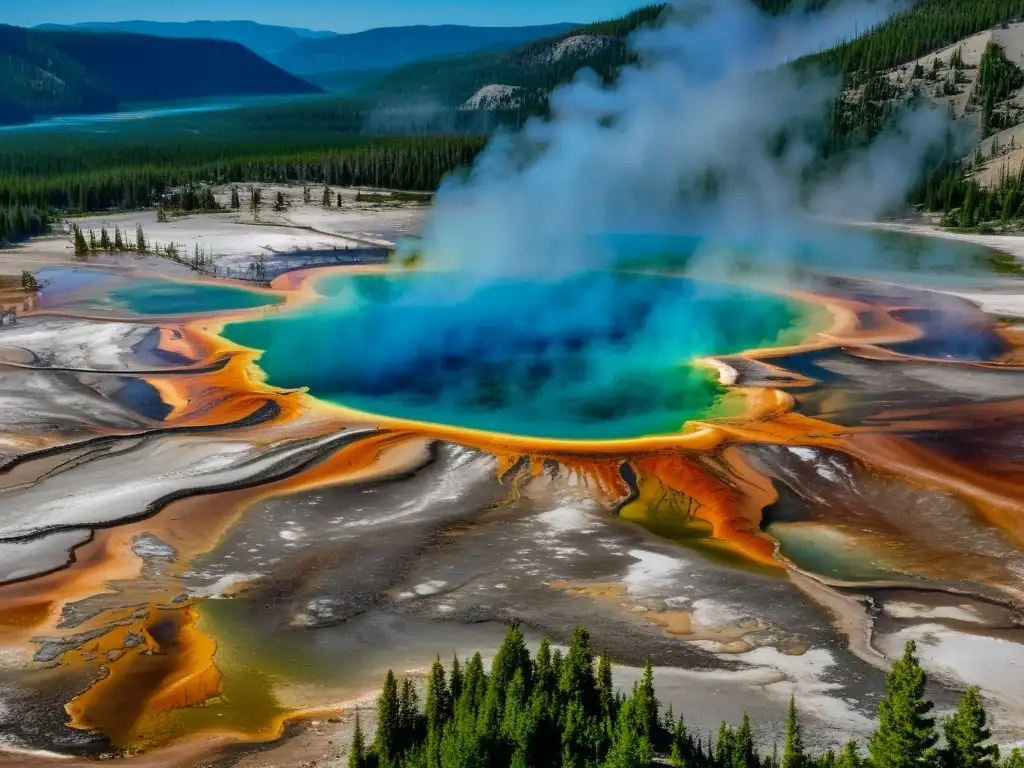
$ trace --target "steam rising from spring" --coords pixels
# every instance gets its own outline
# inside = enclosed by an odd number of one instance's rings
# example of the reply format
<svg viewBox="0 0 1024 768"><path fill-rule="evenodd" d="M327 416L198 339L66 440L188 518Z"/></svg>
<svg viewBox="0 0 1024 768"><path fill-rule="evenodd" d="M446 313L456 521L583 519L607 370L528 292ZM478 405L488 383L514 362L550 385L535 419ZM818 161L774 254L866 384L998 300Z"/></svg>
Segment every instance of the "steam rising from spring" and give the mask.
<svg viewBox="0 0 1024 768"><path fill-rule="evenodd" d="M682 232L699 235L705 243L755 242L767 252L784 250L794 238L806 237L808 215L868 218L904 199L928 146L945 132L945 115L927 109L910 112L906 123L852 157L830 183L820 183L810 197L802 181L817 152L798 128L824 124L830 103L839 93L839 81L822 73L782 66L785 62L816 51L883 19L895 6L884 2L839 2L830 12L773 18L759 12L748 0L676 0L659 28L637 32L630 41L640 64L623 68L615 85L607 88L588 70L552 94L550 118L529 121L520 133L496 136L466 176L449 178L441 187L424 233L423 251L430 264L484 279L512 274L549 278L609 265L614 257L599 232ZM780 134L789 138L782 150L777 142Z"/></svg>

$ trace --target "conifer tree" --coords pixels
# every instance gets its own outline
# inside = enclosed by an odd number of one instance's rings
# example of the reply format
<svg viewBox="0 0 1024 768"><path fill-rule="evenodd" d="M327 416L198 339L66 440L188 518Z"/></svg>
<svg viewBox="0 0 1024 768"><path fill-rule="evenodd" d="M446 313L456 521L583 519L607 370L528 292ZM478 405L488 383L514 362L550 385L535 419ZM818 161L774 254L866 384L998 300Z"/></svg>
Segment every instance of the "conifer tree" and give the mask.
<svg viewBox="0 0 1024 768"><path fill-rule="evenodd" d="M851 740L843 749L840 754L836 763L836 768L864 768L865 764L861 756L858 744Z"/></svg>
<svg viewBox="0 0 1024 768"><path fill-rule="evenodd" d="M652 740L657 732L659 703L656 698L653 682L653 671L649 657L645 663L644 671L640 682L634 694L638 710L637 714L641 719L645 735Z"/></svg>
<svg viewBox="0 0 1024 768"><path fill-rule="evenodd" d="M231 193L231 208L234 210L240 210L240 198L239 191L237 186L232 186Z"/></svg>
<svg viewBox="0 0 1024 768"><path fill-rule="evenodd" d="M425 720L428 742L436 747L439 761L440 742L443 731L443 727L451 708L444 667L437 656L427 677L425 700Z"/></svg>
<svg viewBox="0 0 1024 768"><path fill-rule="evenodd" d="M148 252L148 246L141 223L138 223L136 230L136 251L141 254Z"/></svg>
<svg viewBox="0 0 1024 768"><path fill-rule="evenodd" d="M895 662L886 680L886 694L880 705L880 728L870 737L869 750L872 768L917 768L927 764L937 739L934 729L934 720L926 716L934 705L924 699L926 676L916 655L916 646L913 641L909 641L901 658Z"/></svg>
<svg viewBox="0 0 1024 768"><path fill-rule="evenodd" d="M597 763L597 751L595 741L595 728L585 709L580 697L575 696L570 699L561 719L561 768L586 768Z"/></svg>
<svg viewBox="0 0 1024 768"><path fill-rule="evenodd" d="M599 656L596 680L602 713L609 731L613 729L615 718L615 693L613 684L611 664L606 654Z"/></svg>
<svg viewBox="0 0 1024 768"><path fill-rule="evenodd" d="M471 714L475 718L480 710L486 694L486 680L483 668L482 658L477 651L466 666L464 675L462 696L466 699Z"/></svg>
<svg viewBox="0 0 1024 768"><path fill-rule="evenodd" d="M357 708L355 720L355 727L353 739L348 758L348 768L365 768L366 760L364 736L361 725L359 712Z"/></svg>
<svg viewBox="0 0 1024 768"><path fill-rule="evenodd" d="M89 245L85 238L84 234L79 225L75 224L73 225L74 241L74 250L76 255L81 256L88 254L89 250Z"/></svg>
<svg viewBox="0 0 1024 768"><path fill-rule="evenodd" d="M568 652L562 665L558 694L559 700L565 708L562 720L562 766L583 766L598 759L606 737L597 721L601 711L594 673L594 663L588 631L578 625L574 631Z"/></svg>
<svg viewBox="0 0 1024 768"><path fill-rule="evenodd" d="M552 661L552 654L548 638L543 638L538 648L534 668L535 689L553 696L557 688L557 676Z"/></svg>
<svg viewBox="0 0 1024 768"><path fill-rule="evenodd" d="M735 731L732 752L732 768L758 768L758 760L752 734L752 726L749 716L745 713L740 727Z"/></svg>
<svg viewBox="0 0 1024 768"><path fill-rule="evenodd" d="M114 243L113 245L115 250L119 252L124 251L124 244L121 231L119 227L115 227Z"/></svg>
<svg viewBox="0 0 1024 768"><path fill-rule="evenodd" d="M331 190L329 186L325 186L323 192L322 199L321 203L323 208L329 208L331 205Z"/></svg>
<svg viewBox="0 0 1024 768"><path fill-rule="evenodd" d="M254 219L258 219L262 205L263 193L262 187L254 186L250 186L249 191L249 198L250 196L249 206L250 210L253 215Z"/></svg>
<svg viewBox="0 0 1024 768"><path fill-rule="evenodd" d="M733 752L733 748L735 741L733 730L725 721L722 721L717 736L713 752L715 761L717 768L730 768L732 764Z"/></svg>
<svg viewBox="0 0 1024 768"><path fill-rule="evenodd" d="M795 703L795 698L791 694L787 718L785 741L782 759L782 768L804 768L806 761L803 744L802 731Z"/></svg>
<svg viewBox="0 0 1024 768"><path fill-rule="evenodd" d="M397 765L398 761L401 737L400 726L401 707L397 683L393 672L389 669L377 706L378 711L377 730L374 745L374 750L381 768L387 768Z"/></svg>
<svg viewBox="0 0 1024 768"><path fill-rule="evenodd" d="M492 662L491 675L491 682L500 691L504 692L518 670L522 675L525 689L529 689L532 675L532 664L529 652L526 646L525 639L517 624L514 624L507 632L503 642Z"/></svg>
<svg viewBox="0 0 1024 768"><path fill-rule="evenodd" d="M446 712L446 716L450 717L454 713L454 708L461 695L463 687L463 678L461 666L457 655L453 653L453 658L450 675L449 693Z"/></svg>
<svg viewBox="0 0 1024 768"><path fill-rule="evenodd" d="M486 747L493 748L497 744L501 727L504 702L503 691L496 686L491 678L488 683L479 714L478 729Z"/></svg>
<svg viewBox="0 0 1024 768"><path fill-rule="evenodd" d="M505 694L504 710L501 728L501 737L505 744L512 746L515 753L521 752L525 760L534 736L534 727L528 706L528 696L522 670L517 670ZM500 753L507 750L498 750L499 759L505 756Z"/></svg>
<svg viewBox="0 0 1024 768"><path fill-rule="evenodd" d="M561 696L566 699L578 697L588 715L596 714L600 709L594 673L594 663L589 634L583 627L579 626L575 628L568 652L563 663L559 683L559 691Z"/></svg>
<svg viewBox="0 0 1024 768"><path fill-rule="evenodd" d="M987 726L987 718L977 687L971 687L963 696L955 714L944 723L946 745L941 752L942 764L947 768L993 768L998 765L999 749L990 743L991 733Z"/></svg>
<svg viewBox="0 0 1024 768"><path fill-rule="evenodd" d="M399 752L404 753L419 740L420 720L418 696L411 680L407 678L403 680L399 702Z"/></svg>
<svg viewBox="0 0 1024 768"><path fill-rule="evenodd" d="M654 748L649 736L645 731L645 718L644 705L634 696L626 699L620 711L613 744L604 765L608 768L645 768L651 765L654 757Z"/></svg>

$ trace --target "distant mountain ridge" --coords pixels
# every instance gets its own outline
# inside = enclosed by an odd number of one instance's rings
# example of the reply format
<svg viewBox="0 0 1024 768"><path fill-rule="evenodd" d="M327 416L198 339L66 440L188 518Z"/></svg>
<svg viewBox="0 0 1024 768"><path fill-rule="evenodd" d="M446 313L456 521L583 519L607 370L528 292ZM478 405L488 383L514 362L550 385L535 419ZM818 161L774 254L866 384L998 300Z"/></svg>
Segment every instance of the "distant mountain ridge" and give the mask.
<svg viewBox="0 0 1024 768"><path fill-rule="evenodd" d="M657 4L642 7L620 18L579 27L532 39L509 49L497 51L479 50L463 54L410 63L392 70L359 87L365 96L391 102L426 98L449 107L479 110L535 110L542 107L552 89L570 79L581 67L590 67L606 80L611 79L617 70L632 58L625 41L639 27L657 23L665 8Z"/></svg>
<svg viewBox="0 0 1024 768"><path fill-rule="evenodd" d="M485 50L501 52L535 40L568 33L581 25L571 23L521 27L476 27L456 25L412 26L372 29L362 32L301 41L287 50L269 58L277 65L300 76L340 71L393 69L411 62Z"/></svg>
<svg viewBox="0 0 1024 768"><path fill-rule="evenodd" d="M38 25L35 29L45 31L80 31L119 32L150 35L172 38L197 38L221 40L239 43L265 58L278 54L308 39L337 36L334 32L262 24L248 20L220 21L159 22L143 20L128 20L115 22L85 22L71 25L49 24Z"/></svg>
<svg viewBox="0 0 1024 768"><path fill-rule="evenodd" d="M114 32L34 30L0 24L0 123L26 122L38 115L83 114L116 111L123 102L154 102L224 96L318 93L320 89L269 63L239 43L206 39L180 39Z"/></svg>

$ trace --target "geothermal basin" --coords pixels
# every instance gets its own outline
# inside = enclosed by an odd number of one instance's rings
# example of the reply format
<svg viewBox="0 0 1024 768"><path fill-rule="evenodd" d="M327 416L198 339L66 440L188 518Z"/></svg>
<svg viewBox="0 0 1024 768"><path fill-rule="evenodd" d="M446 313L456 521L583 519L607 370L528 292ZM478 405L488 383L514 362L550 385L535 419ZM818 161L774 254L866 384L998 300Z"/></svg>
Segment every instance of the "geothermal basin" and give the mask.
<svg viewBox="0 0 1024 768"><path fill-rule="evenodd" d="M870 730L889 655L916 638L941 713L968 683L981 684L998 738L1011 738L1024 713L1019 683L1024 663L1024 579L1018 566L1024 542L1024 388L1019 321L990 315L922 277L883 281L803 263L799 279L757 281L668 262L536 278L492 278L396 267L334 267L284 275L267 288L91 264L54 268L12 326L0 328L0 758L51 761L138 753L169 765L239 755L287 763L305 754L342 758L356 709L368 707L388 667L417 676L439 655L494 652L509 621L520 620L531 643L546 635L564 644L576 623L586 624L627 688L648 654L657 667L658 693L705 736L748 711L774 738L794 693L815 723L811 738L826 747ZM1020 281L978 271L973 253L955 285L1020 297Z"/></svg>

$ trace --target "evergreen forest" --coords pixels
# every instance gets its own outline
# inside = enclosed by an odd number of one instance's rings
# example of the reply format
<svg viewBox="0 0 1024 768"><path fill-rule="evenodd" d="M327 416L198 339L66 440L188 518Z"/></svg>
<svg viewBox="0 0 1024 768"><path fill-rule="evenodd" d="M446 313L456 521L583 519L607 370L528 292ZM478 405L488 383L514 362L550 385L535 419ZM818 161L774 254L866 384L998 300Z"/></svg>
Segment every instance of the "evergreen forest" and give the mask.
<svg viewBox="0 0 1024 768"><path fill-rule="evenodd" d="M389 672L377 702L377 729L371 742L357 717L348 768L645 768L656 764L687 768L1024 768L1024 751L1015 748L1000 761L999 749L993 743L977 687L966 690L954 714L938 722L925 695L927 680L911 641L893 665L879 707L877 728L866 743L849 742L841 750L815 754L807 747L797 699L791 699L785 733L780 743L758 744L753 735L754 725L746 715L738 725L722 723L716 734L702 735L687 725L684 712L677 715L658 701L650 662L628 696L613 687L611 663L605 654L595 659L587 630L578 626L564 655L544 639L532 658L518 625L511 627L487 672L479 653L466 662L454 657L447 670L437 658L429 671L422 705L416 685Z"/></svg>
<svg viewBox="0 0 1024 768"><path fill-rule="evenodd" d="M101 131L31 131L6 133L0 155L0 242L10 242L42 232L50 219L97 211L166 205L170 190L201 185L293 182L329 186L364 185L414 191L432 191L445 175L470 164L494 131L546 112L550 89L572 77L578 67L589 66L608 82L633 58L625 40L637 28L658 23L666 7L655 3L619 18L501 52L484 52L401 67L371 81L361 97L316 97L196 115L114 125ZM795 63L795 67L820 67L840 73L858 96L837 98L822 124L800 126L820 153L822 175L852 150L869 144L905 108L883 71L975 32L1022 18L1024 0L917 0L909 8L856 38ZM136 36L81 32L40 32L0 26L0 47L14 50L0 65L30 72L45 59L70 88L61 97L86 99L73 109L108 110L108 77L118 69L111 50L130 51ZM977 228L1024 219L1024 174L1007 172L994 186L982 187L972 178L983 157L964 163L951 140L933 152L908 203L945 214L947 227ZM1024 71L995 43L982 56L972 109L980 111L985 135L996 134L1020 118L1006 109L1004 100L1024 84ZM455 108L483 84L498 82L520 87L521 104L491 113ZM582 33L605 42L555 61L549 53L569 36ZM412 95L437 97L445 108L422 110L391 105L390 99ZM28 103L10 90L25 78L10 77L0 89L0 111ZM781 14L794 7L794 0L752 0L768 13ZM798 3L806 12L819 10L831 0ZM184 53L178 60L191 64L205 60ZM993 155L1008 148L992 144Z"/></svg>

